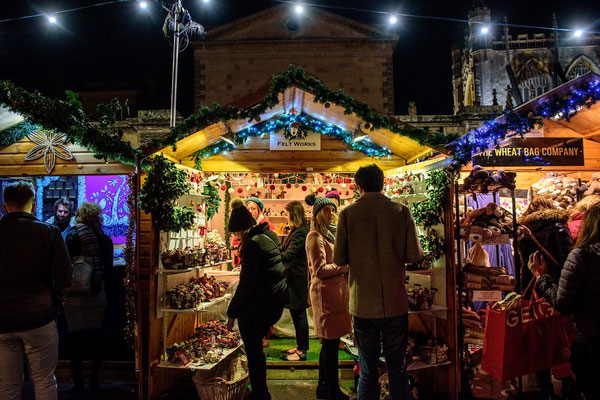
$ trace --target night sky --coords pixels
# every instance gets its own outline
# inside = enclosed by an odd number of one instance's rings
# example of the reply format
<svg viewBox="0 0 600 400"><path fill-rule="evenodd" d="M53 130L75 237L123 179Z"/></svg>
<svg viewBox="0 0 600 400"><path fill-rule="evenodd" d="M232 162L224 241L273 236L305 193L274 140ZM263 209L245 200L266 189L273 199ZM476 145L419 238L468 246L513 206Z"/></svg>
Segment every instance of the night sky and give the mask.
<svg viewBox="0 0 600 400"><path fill-rule="evenodd" d="M76 91L97 89L140 89L149 82L155 82L158 96L149 96L144 106L148 108L169 108L171 49L161 31L165 13L153 5L151 12L142 12L137 4L132 1L60 15L58 26L49 25L44 17L0 24L0 79L9 79L21 86L39 90L49 95L61 96L67 88ZM394 31L400 36L395 55L396 112L405 115L408 101L415 100L420 114L452 114L451 69L451 45L459 42L464 35L466 25L454 22L401 18ZM505 1L486 1L491 10L493 20L500 23L506 14L511 23L551 26L551 12L556 11L560 28L582 27L600 30L600 2L587 0ZM351 1L314 0L315 4L339 5L388 11L466 19L472 1ZM278 4L274 1L260 0L212 0L208 6L200 0L183 0L184 6L189 9L194 20L204 25L208 29ZM5 1L0 6L0 19L94 4L101 1L47 1L39 0ZM179 111L186 116L193 112L193 78L192 49L188 50L181 55L180 78ZM387 16L354 11L328 10L387 30ZM511 33L526 32L522 29L511 28Z"/></svg>

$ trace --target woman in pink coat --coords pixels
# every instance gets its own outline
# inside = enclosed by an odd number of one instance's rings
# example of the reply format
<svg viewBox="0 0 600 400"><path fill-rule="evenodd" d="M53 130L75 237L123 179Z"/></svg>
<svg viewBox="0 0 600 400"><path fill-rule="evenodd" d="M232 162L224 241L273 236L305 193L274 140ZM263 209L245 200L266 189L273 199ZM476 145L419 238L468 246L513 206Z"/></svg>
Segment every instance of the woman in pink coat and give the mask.
<svg viewBox="0 0 600 400"><path fill-rule="evenodd" d="M311 277L309 293L312 310L315 333L323 341L319 361L319 380L316 393L318 399L337 400L345 400L350 399L339 389L338 370L338 353L341 337L351 332L352 326L349 311L349 292L347 280L348 266L338 266L333 261L335 237L334 233L335 229L337 206L333 200L313 195L308 195L306 201L309 205L313 205L313 218L311 229L306 238L306 249L309 272Z"/></svg>

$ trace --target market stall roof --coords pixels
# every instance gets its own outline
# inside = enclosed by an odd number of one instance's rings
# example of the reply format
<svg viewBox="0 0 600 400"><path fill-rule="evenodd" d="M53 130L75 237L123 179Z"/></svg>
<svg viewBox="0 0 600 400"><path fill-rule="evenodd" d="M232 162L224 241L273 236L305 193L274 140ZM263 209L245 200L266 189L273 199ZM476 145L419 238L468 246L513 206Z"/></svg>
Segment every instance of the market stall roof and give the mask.
<svg viewBox="0 0 600 400"><path fill-rule="evenodd" d="M600 103L594 103L590 108L584 107L573 116L567 120L566 116L556 116L542 119L545 137L582 137L589 140L600 141ZM564 98L568 96L580 87L593 82L600 84L600 76L590 71L589 73L572 80L553 89L540 96L529 101L515 108L514 111L522 115L526 115L546 102L551 102L555 97Z"/></svg>
<svg viewBox="0 0 600 400"><path fill-rule="evenodd" d="M239 132L249 127L292 113L306 115L349 132L360 132L367 135L370 141L391 151L392 156L380 158L372 158L350 149L348 145L336 139L322 136L321 151L269 151L269 137L256 137L228 152L202 159L203 170L220 171L304 171L312 169L316 171L354 171L362 165L375 162L385 169L395 168L412 162L435 151L431 148L420 144L414 139L394 133L387 129L366 129L363 120L354 113L347 113L345 107L329 102L315 102L315 94L290 83L282 94L278 94L278 103L260 115L259 121L242 119L215 122L176 142L175 146L169 146L157 151L173 161L188 166L195 166L192 154L222 140L223 135ZM231 105L246 109L255 106L270 93L270 83L234 101ZM404 124L407 130L412 129L410 125Z"/></svg>

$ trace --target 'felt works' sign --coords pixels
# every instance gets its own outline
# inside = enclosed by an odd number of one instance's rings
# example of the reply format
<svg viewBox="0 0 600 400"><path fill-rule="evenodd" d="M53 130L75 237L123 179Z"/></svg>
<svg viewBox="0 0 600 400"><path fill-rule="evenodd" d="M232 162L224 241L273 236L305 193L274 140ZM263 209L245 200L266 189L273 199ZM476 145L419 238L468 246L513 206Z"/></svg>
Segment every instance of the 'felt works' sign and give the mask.
<svg viewBox="0 0 600 400"><path fill-rule="evenodd" d="M583 166L584 162L583 139L563 138L535 138L519 139L515 138L510 140L509 145L484 152L478 155L473 157L473 164L489 167L502 166Z"/></svg>

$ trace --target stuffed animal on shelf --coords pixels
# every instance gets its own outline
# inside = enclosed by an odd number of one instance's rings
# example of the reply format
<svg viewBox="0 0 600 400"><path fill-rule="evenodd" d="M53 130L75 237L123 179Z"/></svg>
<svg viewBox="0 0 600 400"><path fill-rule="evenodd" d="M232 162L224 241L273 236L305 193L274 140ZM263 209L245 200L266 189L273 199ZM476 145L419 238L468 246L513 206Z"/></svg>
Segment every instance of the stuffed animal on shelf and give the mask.
<svg viewBox="0 0 600 400"><path fill-rule="evenodd" d="M282 192L280 193L275 197L278 199L285 199L286 193L288 192L284 191L280 191Z"/></svg>
<svg viewBox="0 0 600 400"><path fill-rule="evenodd" d="M253 193L251 193L250 192L249 197L253 197L260 198L260 197L262 193L261 191L257 191Z"/></svg>
<svg viewBox="0 0 600 400"><path fill-rule="evenodd" d="M512 231L512 214L495 203L489 203L486 207L480 208L469 213L461 219L460 223L461 237L474 242L484 241L489 238L496 237L502 234L510 234Z"/></svg>
<svg viewBox="0 0 600 400"><path fill-rule="evenodd" d="M469 175L464 179L462 187L462 191L469 191L475 183L476 184L481 183L487 180L491 176L490 172L478 165L474 165Z"/></svg>

